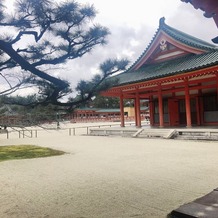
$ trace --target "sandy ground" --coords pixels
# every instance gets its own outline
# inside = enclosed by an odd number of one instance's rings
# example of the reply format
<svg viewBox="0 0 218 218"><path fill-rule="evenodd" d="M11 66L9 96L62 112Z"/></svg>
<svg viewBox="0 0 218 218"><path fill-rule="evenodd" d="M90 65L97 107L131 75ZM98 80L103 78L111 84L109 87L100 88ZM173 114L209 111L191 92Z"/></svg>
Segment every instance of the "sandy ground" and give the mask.
<svg viewBox="0 0 218 218"><path fill-rule="evenodd" d="M0 162L0 218L43 218L125 218L131 217L138 218L158 218L165 217L170 211L207 193L218 187L218 143L205 141L188 141L132 138L89 136L78 135L70 136L66 131L45 131L37 136L39 138L24 138L12 137L7 139L1 135L0 145L23 144L33 144L62 150L68 153L64 155L55 157Z"/></svg>

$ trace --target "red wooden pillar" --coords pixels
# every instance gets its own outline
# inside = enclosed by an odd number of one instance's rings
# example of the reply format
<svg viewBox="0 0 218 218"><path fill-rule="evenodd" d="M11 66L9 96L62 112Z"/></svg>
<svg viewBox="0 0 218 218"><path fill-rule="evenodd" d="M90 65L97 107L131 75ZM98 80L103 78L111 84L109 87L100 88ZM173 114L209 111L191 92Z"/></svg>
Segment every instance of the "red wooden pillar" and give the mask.
<svg viewBox="0 0 218 218"><path fill-rule="evenodd" d="M136 113L137 119L137 127L141 127L141 118L140 103L140 97L138 91L136 94L136 109L137 115Z"/></svg>
<svg viewBox="0 0 218 218"><path fill-rule="evenodd" d="M121 94L120 97L120 111L121 123L121 127L125 127L124 116L124 109L123 98L123 94Z"/></svg>
<svg viewBox="0 0 218 218"><path fill-rule="evenodd" d="M150 125L152 125L153 127L154 123L154 107L153 96L150 96L149 99L149 107L150 121Z"/></svg>
<svg viewBox="0 0 218 218"><path fill-rule="evenodd" d="M135 119L135 126L138 126L138 122L137 109L137 102L135 97L134 101L134 105Z"/></svg>
<svg viewBox="0 0 218 218"><path fill-rule="evenodd" d="M163 101L162 94L161 85L159 85L158 90L158 100L159 114L159 125L160 127L164 127L163 111Z"/></svg>
<svg viewBox="0 0 218 218"><path fill-rule="evenodd" d="M191 114L190 99L189 88L188 79L186 79L185 82L185 97L186 111L186 115L187 127L191 127L192 125L191 118Z"/></svg>

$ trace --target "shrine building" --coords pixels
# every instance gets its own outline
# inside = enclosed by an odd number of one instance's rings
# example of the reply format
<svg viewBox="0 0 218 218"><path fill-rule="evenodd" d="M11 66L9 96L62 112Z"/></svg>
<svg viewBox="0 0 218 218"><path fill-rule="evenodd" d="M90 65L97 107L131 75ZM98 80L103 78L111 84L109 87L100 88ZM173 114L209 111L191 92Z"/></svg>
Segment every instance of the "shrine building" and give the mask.
<svg viewBox="0 0 218 218"><path fill-rule="evenodd" d="M150 43L141 55L129 69L122 73L112 77L109 79L117 82L111 88L103 92L102 95L120 98L121 127L125 127L123 99L133 99L135 110L135 125L140 128L141 125L140 100L149 100L150 120L151 126L165 127L176 126L184 126L188 127L197 126L218 126L218 47L214 45L201 40L169 26L165 22L164 18L161 17L159 27Z"/></svg>

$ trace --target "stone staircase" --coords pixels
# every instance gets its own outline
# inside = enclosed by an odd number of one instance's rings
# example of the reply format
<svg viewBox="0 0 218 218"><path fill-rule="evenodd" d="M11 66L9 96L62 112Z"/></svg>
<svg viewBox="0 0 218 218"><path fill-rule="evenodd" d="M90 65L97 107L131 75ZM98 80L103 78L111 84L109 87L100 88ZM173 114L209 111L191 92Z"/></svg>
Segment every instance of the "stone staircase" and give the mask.
<svg viewBox="0 0 218 218"><path fill-rule="evenodd" d="M177 133L175 129L143 129L143 131L137 136L140 138L162 138L169 139L174 138Z"/></svg>
<svg viewBox="0 0 218 218"><path fill-rule="evenodd" d="M137 129L131 128L133 129L117 128L100 129L94 128L96 129L90 129L90 135L97 136L120 136L125 137L144 138L173 138L175 134L177 134L175 130L173 129Z"/></svg>
<svg viewBox="0 0 218 218"><path fill-rule="evenodd" d="M130 129L114 128L92 128L94 129L90 129L90 131L89 135L96 136L117 136L130 137L136 133L137 133L138 130L136 129Z"/></svg>
<svg viewBox="0 0 218 218"><path fill-rule="evenodd" d="M141 129L133 128L101 128L103 129L97 128L92 128L94 129L90 129L90 131L89 135L98 136L120 136L124 137L143 138L157 138L170 139L191 140L217 140L218 142L218 129L170 129L152 128L148 129L140 128Z"/></svg>
<svg viewBox="0 0 218 218"><path fill-rule="evenodd" d="M197 140L218 140L218 129L181 129L183 130L178 129L176 139Z"/></svg>

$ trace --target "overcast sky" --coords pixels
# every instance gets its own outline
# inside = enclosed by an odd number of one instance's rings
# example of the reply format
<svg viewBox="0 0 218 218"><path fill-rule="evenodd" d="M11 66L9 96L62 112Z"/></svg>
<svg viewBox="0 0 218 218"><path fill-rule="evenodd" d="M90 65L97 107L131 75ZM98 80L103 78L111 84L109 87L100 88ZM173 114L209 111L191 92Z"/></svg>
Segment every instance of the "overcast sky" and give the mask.
<svg viewBox="0 0 218 218"><path fill-rule="evenodd" d="M132 1L122 0L79 0L77 2L93 4L98 12L94 23L98 23L109 28L111 33L111 34L108 38L108 44L103 47L100 46L93 50L92 53L84 55L82 58L71 61L68 64L61 66L62 70L58 70L55 74L71 82L73 88L80 79L87 79L97 72L98 65L109 58L119 57L122 58L127 58L133 63L147 47L159 26L159 20L161 17L165 17L165 21L168 25L204 40L211 43L211 39L218 35L215 23L212 19L208 19L203 16L203 11L199 10L195 10L191 4L184 3L179 0L154 0L150 1L144 0L136 0ZM6 0L9 6L13 1L10 0Z"/></svg>

